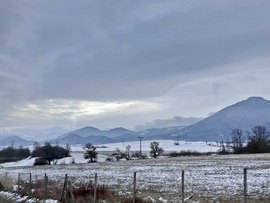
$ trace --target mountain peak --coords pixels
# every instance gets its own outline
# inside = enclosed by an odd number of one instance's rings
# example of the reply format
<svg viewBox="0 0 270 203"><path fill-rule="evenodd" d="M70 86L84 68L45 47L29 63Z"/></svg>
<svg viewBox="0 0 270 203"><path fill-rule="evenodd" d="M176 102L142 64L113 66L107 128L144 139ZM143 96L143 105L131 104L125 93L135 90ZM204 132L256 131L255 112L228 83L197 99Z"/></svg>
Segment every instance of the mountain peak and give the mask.
<svg viewBox="0 0 270 203"><path fill-rule="evenodd" d="M253 97L249 97L249 98L245 100L248 101L268 101L266 100L262 97L256 96L251 96Z"/></svg>
<svg viewBox="0 0 270 203"><path fill-rule="evenodd" d="M127 130L125 128L121 127L117 127L112 129L108 130L110 131L119 130Z"/></svg>
<svg viewBox="0 0 270 203"><path fill-rule="evenodd" d="M80 129L85 130L101 130L95 127L87 126Z"/></svg>
<svg viewBox="0 0 270 203"><path fill-rule="evenodd" d="M270 101L265 99L262 97L258 97L252 96L254 97L249 97L248 99L244 100L241 102L240 103L240 104L244 103L255 106L263 106L267 105L268 106L270 105Z"/></svg>

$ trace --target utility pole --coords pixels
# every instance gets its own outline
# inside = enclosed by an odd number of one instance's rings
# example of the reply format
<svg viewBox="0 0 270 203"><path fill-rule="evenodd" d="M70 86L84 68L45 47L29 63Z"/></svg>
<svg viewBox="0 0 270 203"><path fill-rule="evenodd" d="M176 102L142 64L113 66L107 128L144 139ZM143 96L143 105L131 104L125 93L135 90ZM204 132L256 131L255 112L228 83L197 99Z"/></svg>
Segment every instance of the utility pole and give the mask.
<svg viewBox="0 0 270 203"><path fill-rule="evenodd" d="M5 138L5 133L6 135L5 131L5 127L3 130L3 138ZM3 144L3 150L4 148L4 142Z"/></svg>
<svg viewBox="0 0 270 203"><path fill-rule="evenodd" d="M138 137L139 141L140 139L140 158L142 158L142 154L141 141L143 138L142 136Z"/></svg>

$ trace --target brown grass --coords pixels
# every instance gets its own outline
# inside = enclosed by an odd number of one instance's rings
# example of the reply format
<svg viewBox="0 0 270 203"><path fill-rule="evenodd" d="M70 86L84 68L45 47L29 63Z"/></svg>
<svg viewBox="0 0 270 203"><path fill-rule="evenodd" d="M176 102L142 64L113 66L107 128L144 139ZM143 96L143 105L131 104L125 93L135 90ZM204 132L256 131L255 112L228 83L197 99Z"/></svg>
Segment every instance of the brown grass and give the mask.
<svg viewBox="0 0 270 203"><path fill-rule="evenodd" d="M31 184L28 182L21 181L20 187L17 193L24 197L25 195L39 199L45 199L47 198L59 200L62 193L63 187L59 182L53 181L47 181L47 190L48 192L46 197L45 193L45 189L44 180L39 180ZM63 199L62 202L69 203L73 202L80 203L91 202L94 198L94 186L91 182L87 185L81 183L74 185L69 184L66 191L66 195L63 195ZM125 195L119 195L111 189L103 185L97 185L97 202L101 203L105 201L112 203L132 203L133 201L132 197ZM154 202L146 198L140 197L136 197L136 203L152 203Z"/></svg>

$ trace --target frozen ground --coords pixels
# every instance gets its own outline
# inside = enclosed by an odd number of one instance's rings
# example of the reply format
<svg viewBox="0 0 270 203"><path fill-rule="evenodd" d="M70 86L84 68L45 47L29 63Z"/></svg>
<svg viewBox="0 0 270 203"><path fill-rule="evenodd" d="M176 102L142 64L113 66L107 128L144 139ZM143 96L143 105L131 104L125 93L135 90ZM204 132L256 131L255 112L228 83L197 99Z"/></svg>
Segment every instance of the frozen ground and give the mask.
<svg viewBox="0 0 270 203"><path fill-rule="evenodd" d="M18 166L14 163L8 166L3 164L0 170L0 174L5 174L9 177L17 178L19 173L21 173L21 177L27 179L29 173L32 173L33 177L39 178L43 178L45 173L52 179L62 181L65 173L71 178L73 183L80 182L87 182L93 179L94 173L98 173L98 182L112 188L120 193L130 194L133 182L133 173L137 171L137 181L138 195L151 198L158 202L179 202L180 189L181 185L181 171L185 170L185 196L194 195L191 201L198 202L225 202L240 202L243 192L243 168L248 167L248 194L250 199L255 199L259 202L269 202L270 186L270 169L269 154L243 155L225 155L227 156L216 155L196 157L185 157L173 158L163 157L156 159L137 160L113 162L102 162L89 164L83 163L84 160L81 146L72 148L75 161L81 164L65 165L69 161L65 158L60 165L35 167L23 165ZM218 147L209 146L204 143L193 143L185 144L184 142L178 146L171 145L169 141L165 142L161 146L170 151L179 151L192 145L197 147L192 150L203 151L207 148L211 150L217 150ZM119 148L122 143L117 144L107 146L110 148L99 148L105 150ZM163 146L179 147L180 149L176 150L168 147L168 149ZM100 155L100 159L104 159L104 155ZM30 163L32 159L24 161ZM138 147L132 146L135 151ZM146 148L146 144L142 146Z"/></svg>

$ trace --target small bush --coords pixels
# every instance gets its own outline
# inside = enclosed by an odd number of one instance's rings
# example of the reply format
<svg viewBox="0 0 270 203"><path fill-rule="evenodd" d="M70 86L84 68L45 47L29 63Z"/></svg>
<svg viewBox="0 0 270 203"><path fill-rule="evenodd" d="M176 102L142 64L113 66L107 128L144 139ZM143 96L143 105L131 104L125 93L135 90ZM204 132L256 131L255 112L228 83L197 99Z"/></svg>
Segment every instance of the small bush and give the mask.
<svg viewBox="0 0 270 203"><path fill-rule="evenodd" d="M113 158L111 157L107 157L106 160L106 162L113 162Z"/></svg>
<svg viewBox="0 0 270 203"><path fill-rule="evenodd" d="M47 160L42 158L36 158L34 164L35 165L48 165L49 164Z"/></svg>
<svg viewBox="0 0 270 203"><path fill-rule="evenodd" d="M170 157L175 157L179 156L179 153L175 151L171 152L169 154Z"/></svg>
<svg viewBox="0 0 270 203"><path fill-rule="evenodd" d="M174 151L169 153L169 157L173 157L186 156L201 156L209 155L213 154L210 152L204 153L205 152L191 151L189 150L185 151L183 150L179 152Z"/></svg>
<svg viewBox="0 0 270 203"><path fill-rule="evenodd" d="M136 152L132 154L132 157L134 158L141 159L139 158L143 159L147 159L147 155L144 154L140 155L140 152Z"/></svg>
<svg viewBox="0 0 270 203"><path fill-rule="evenodd" d="M224 155L231 154L231 153L228 149L224 148L222 148L222 149L218 151L219 156L220 155Z"/></svg>

